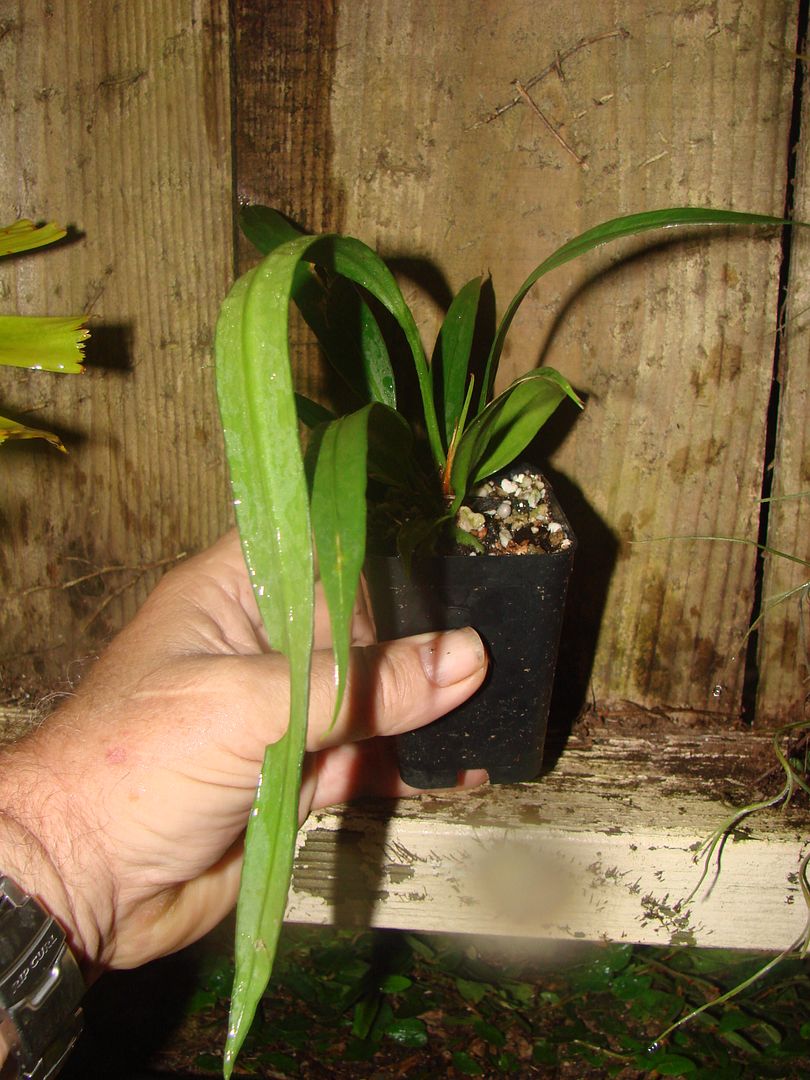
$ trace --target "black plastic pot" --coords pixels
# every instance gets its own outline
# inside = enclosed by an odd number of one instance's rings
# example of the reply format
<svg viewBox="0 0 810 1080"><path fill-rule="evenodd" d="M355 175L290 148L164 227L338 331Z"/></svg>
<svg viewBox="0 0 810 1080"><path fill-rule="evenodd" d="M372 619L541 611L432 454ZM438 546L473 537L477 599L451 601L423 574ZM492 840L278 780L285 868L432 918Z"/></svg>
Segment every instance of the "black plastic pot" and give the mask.
<svg viewBox="0 0 810 1080"><path fill-rule="evenodd" d="M428 726L397 738L400 775L406 783L421 788L453 787L460 769L485 768L492 784L531 780L540 773L567 588L575 549L574 541L567 549L544 554L487 556L437 556L414 560L409 578L399 557L370 555L366 563L366 577L380 641L430 631L473 625L486 643L491 661L486 682L468 702ZM547 496L556 519L563 524L573 542L573 535L550 489Z"/></svg>

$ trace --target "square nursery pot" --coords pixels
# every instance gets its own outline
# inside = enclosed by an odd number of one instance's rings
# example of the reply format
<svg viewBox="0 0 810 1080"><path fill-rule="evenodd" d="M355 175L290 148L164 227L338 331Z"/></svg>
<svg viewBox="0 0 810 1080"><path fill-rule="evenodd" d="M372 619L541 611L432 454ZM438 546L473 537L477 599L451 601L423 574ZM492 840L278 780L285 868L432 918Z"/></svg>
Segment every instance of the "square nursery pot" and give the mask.
<svg viewBox="0 0 810 1080"><path fill-rule="evenodd" d="M365 570L379 640L387 640L424 632L472 625L484 639L491 663L485 684L463 705L424 728L397 737L399 772L406 783L419 788L454 787L460 769L485 768L492 784L533 780L541 770L552 686L563 619L566 593L576 545L572 531L547 481L522 465L497 476L492 483L500 485L529 470L544 484L540 513L547 507L552 532L540 526L543 553L526 554L430 556L413 560L410 577L398 556L368 555ZM468 499L472 511L485 513L490 530L498 530L511 495L498 486L493 500Z"/></svg>

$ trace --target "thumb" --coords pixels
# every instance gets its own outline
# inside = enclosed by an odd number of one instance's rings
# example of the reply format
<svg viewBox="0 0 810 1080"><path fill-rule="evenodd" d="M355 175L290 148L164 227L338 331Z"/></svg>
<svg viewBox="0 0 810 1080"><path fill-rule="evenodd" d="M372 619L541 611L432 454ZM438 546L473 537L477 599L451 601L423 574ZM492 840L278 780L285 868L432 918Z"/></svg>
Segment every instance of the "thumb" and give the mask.
<svg viewBox="0 0 810 1080"><path fill-rule="evenodd" d="M472 627L455 630L429 633L352 649L345 696L338 718L331 728L336 689L334 663L331 650L316 651L313 661L307 748L314 750L376 736L396 734L422 726L442 716L465 701L482 684L487 668L487 654L480 637Z"/></svg>

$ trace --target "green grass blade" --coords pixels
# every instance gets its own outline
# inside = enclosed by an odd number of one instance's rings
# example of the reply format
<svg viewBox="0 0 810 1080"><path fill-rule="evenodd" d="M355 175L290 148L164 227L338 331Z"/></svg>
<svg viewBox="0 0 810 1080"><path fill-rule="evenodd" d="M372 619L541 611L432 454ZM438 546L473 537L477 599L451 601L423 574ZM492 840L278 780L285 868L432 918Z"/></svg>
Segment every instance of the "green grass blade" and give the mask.
<svg viewBox="0 0 810 1080"><path fill-rule="evenodd" d="M12 366L75 374L82 373L84 343L89 336L89 332L84 325L84 317L46 317L6 315L0 317L0 364Z"/></svg>
<svg viewBox="0 0 810 1080"><path fill-rule="evenodd" d="M291 693L289 727L283 739L268 747L248 829L237 913L236 967L223 1075L229 1076L271 972L290 880L297 823L300 774L306 735L313 626L314 575L307 489L300 449L288 349L288 312L297 264L313 238L289 241L236 283L222 306L216 334L217 387L235 506L242 544L258 604L271 643L289 659Z"/></svg>
<svg viewBox="0 0 810 1080"><path fill-rule="evenodd" d="M754 547L764 553L806 566L810 566L810 560L782 551L748 538L713 534L670 534L657 537L635 539L630 542L635 544L650 543L671 540L690 540L721 541Z"/></svg>
<svg viewBox="0 0 810 1080"><path fill-rule="evenodd" d="M773 495L768 497L764 497L759 501L766 503L799 499L810 497L810 490L809 490L780 495Z"/></svg>
<svg viewBox="0 0 810 1080"><path fill-rule="evenodd" d="M465 398L471 350L480 298L482 279L478 277L467 283L454 298L448 310L438 335L431 363L434 388L434 396L443 420L444 445L449 448Z"/></svg>
<svg viewBox="0 0 810 1080"><path fill-rule="evenodd" d="M810 579L796 586L770 597L765 600L757 617L752 621L741 641L746 642L750 635L755 632L769 613L795 595L810 592Z"/></svg>
<svg viewBox="0 0 810 1080"><path fill-rule="evenodd" d="M332 422L321 429L313 447L315 459L312 475L311 511L320 575L329 611L336 671L337 690L333 718L333 724L342 704L349 664L352 617L365 553L368 422L372 405Z"/></svg>
<svg viewBox="0 0 810 1080"><path fill-rule="evenodd" d="M772 216L706 208L687 207L663 209L618 217L590 229L563 245L532 271L511 302L501 321L488 359L477 412L482 412L489 400L506 334L519 307L531 287L548 272L606 243L657 229L686 225L739 225L776 226L786 224L784 219Z"/></svg>

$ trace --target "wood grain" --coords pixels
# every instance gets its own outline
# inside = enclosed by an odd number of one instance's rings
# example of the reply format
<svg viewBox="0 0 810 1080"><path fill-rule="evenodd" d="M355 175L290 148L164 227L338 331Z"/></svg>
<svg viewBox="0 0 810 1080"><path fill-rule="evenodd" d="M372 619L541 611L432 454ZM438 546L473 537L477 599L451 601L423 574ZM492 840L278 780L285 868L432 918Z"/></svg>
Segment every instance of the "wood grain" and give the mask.
<svg viewBox="0 0 810 1080"><path fill-rule="evenodd" d="M313 814L301 831L287 918L291 921L517 937L544 940L608 940L655 944L781 950L799 938L807 916L796 874L807 845L804 812L768 813L751 817L735 842L724 845L720 874L713 869L700 889L701 865L695 860L695 848L730 815L718 792L738 779L737 797L749 794L741 778L750 776L749 761L767 751L766 740L716 729L687 732L648 730L633 738L604 731L583 744L573 739L551 773L537 783L478 789L470 793L430 794L395 804L378 801Z"/></svg>
<svg viewBox="0 0 810 1080"><path fill-rule="evenodd" d="M777 438L773 463L773 483L767 542L776 550L805 561L804 565L778 556L766 555L763 594L765 607L771 604L780 596L810 581L810 391L810 236L805 228L796 228L790 234L791 256L781 355L779 365L779 408ZM761 625L759 660L760 677L756 717L762 722L796 722L810 718L810 590L806 589L771 607ZM805 71L800 140L796 147L795 216L800 221L810 221L810 142L807 125L810 121L810 85ZM786 498L805 492L801 498Z"/></svg>
<svg viewBox="0 0 810 1080"><path fill-rule="evenodd" d="M501 306L540 258L578 231L619 213L665 205L710 204L782 212L797 5L721 2L716 5L619 3L608 6L516 3L487 19L476 2L453 0L427 19L419 3L339 6L336 73L332 89L333 181L342 185L346 227L405 263L407 293L418 298L430 338L441 308L468 277L490 270ZM530 296L511 333L501 383L543 359L566 371L589 399L582 418L563 412L541 446L580 541L562 664L584 698L588 681L596 698L626 697L646 703L686 705L735 714L740 706L743 664L734 660L753 601L754 551L678 541L632 546L634 539L701 533L755 535L775 328L779 237L667 237L613 250L557 273ZM547 70L528 92L588 170L556 141L514 89ZM571 55L555 70L559 53Z"/></svg>
<svg viewBox="0 0 810 1080"><path fill-rule="evenodd" d="M431 12L412 0L374 4L203 0L118 5L89 0L39 7L0 0L3 122L0 186L8 213L62 218L76 226L74 243L0 266L0 297L7 311L90 310L96 332L87 376L73 380L1 371L0 394L8 412L63 432L72 450L64 460L46 446L5 447L0 569L6 592L0 660L6 690L40 692L55 686L131 614L169 559L206 542L229 521L223 456L212 392L209 346L217 306L231 279L234 204L244 200L273 202L313 229L340 228L359 234L391 257L422 318L428 345L450 296L468 277L490 270L501 306L537 260L578 231L614 214L669 204L699 203L780 212L784 203L799 0L644 3L639 0L592 6L516 1L493 17L473 0L451 0ZM571 714L587 697L702 709L732 718L740 712L744 671L740 646L754 599L754 552L741 546L649 538L718 533L755 539L777 311L779 237L719 234L664 237L603 252L559 271L530 296L510 335L501 382L543 360L564 369L589 400L584 415L561 411L538 447L581 540L559 677L559 706ZM782 487L800 483L804 468L801 316L797 315L783 402L779 465ZM775 625L763 662L762 709L796 716L797 619ZM328 398L332 389L304 332L296 326L294 339L302 390ZM797 531L787 504L773 511L773 536L801 546ZM80 586L59 586L89 572Z"/></svg>
<svg viewBox="0 0 810 1080"><path fill-rule="evenodd" d="M72 243L0 265L0 293L4 311L89 314L93 333L85 376L67 378L2 369L0 392L5 411L63 432L69 456L33 444L5 447L2 462L0 573L4 590L0 651L3 689L16 694L51 689L76 673L76 660L89 655L130 616L171 558L210 542L229 522L224 460L214 399L210 345L218 304L231 279L233 262L228 9L227 0L146 0L138 5L82 0L44 5L1 0L2 150L0 157L0 199L4 218L58 219L73 227ZM60 587L67 580L102 570L71 589Z"/></svg>

